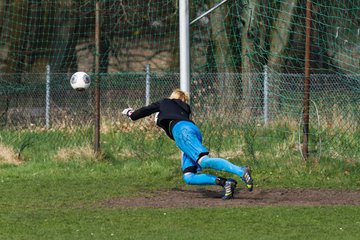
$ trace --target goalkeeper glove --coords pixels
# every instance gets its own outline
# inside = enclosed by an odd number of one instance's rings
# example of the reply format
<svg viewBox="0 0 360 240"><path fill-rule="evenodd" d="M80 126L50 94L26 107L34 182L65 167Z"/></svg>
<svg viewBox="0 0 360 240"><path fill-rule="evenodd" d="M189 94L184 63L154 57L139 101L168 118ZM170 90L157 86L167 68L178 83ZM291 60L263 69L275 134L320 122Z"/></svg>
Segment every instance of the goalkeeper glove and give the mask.
<svg viewBox="0 0 360 240"><path fill-rule="evenodd" d="M127 108L123 110L122 113L122 114L127 116L129 119L131 115L134 111L133 108Z"/></svg>

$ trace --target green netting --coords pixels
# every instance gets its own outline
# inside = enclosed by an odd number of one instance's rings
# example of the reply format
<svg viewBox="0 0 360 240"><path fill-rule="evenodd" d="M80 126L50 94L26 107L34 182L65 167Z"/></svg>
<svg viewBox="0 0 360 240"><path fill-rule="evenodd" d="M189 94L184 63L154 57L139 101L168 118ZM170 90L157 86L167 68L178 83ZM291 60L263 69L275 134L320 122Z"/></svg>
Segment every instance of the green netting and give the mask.
<svg viewBox="0 0 360 240"><path fill-rule="evenodd" d="M276 149L283 154L301 156L304 98L305 47L307 33L310 37L310 153L319 157L324 156L347 160L360 159L360 151L357 145L360 139L359 120L360 106L360 27L359 23L360 7L359 0L345 1L311 1L311 28L306 30L306 0L264 1L255 0L241 1L230 0L190 26L191 82L191 92L194 117L204 132L206 145L215 152L230 151L244 153L257 159L266 146ZM112 1L28 0L0 1L0 125L3 130L36 129L44 130L42 139L55 138L76 145L76 141L46 132L55 129L75 129L80 126L88 126L89 130L79 131L92 144L95 106L95 87L94 82L88 91L77 92L70 88L69 78L75 71L84 71L94 76L96 72L96 57L99 56L99 73L101 84L101 105L102 135L112 128L120 131L127 120L120 115L122 109L129 106L139 107L147 103L168 96L172 89L179 86L179 51L187 51L179 49L179 5L177 0L118 0ZM219 0L190 0L190 21L217 4ZM96 26L96 2L100 4L100 24ZM100 48L96 49L96 27L100 32ZM146 79L150 80L150 89L146 89ZM142 140L144 132L140 132L136 137ZM145 71L147 64L151 70Z"/></svg>

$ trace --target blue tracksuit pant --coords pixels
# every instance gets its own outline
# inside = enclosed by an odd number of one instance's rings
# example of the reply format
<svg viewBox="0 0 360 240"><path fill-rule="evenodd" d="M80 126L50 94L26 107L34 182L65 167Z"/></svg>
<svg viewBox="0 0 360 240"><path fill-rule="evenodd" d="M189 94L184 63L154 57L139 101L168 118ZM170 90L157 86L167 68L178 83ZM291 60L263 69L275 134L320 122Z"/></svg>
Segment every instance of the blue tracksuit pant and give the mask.
<svg viewBox="0 0 360 240"><path fill-rule="evenodd" d="M245 167L240 167L231 163L225 159L219 158L212 158L206 155L210 152L202 145L202 137L201 133L199 129L194 123L186 121L181 121L176 123L172 130L172 132L175 142L179 149L183 152L182 159L182 168L183 172L190 167L196 168L197 174L193 172L185 172L183 178L184 176L184 180L187 184L202 185L215 185L216 176L209 174L199 174L202 168L208 168L221 171L224 171L238 175L240 177L242 177L244 173ZM200 156L204 156L199 160L198 162Z"/></svg>

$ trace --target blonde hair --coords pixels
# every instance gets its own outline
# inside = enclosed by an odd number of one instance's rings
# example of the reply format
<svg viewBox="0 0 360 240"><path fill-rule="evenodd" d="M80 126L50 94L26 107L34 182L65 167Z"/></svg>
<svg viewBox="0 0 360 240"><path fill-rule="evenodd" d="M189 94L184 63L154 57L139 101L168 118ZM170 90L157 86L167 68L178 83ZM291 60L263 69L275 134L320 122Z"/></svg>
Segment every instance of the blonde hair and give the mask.
<svg viewBox="0 0 360 240"><path fill-rule="evenodd" d="M169 98L172 99L179 99L185 102L188 102L189 100L189 94L187 92L183 91L180 89L174 89Z"/></svg>

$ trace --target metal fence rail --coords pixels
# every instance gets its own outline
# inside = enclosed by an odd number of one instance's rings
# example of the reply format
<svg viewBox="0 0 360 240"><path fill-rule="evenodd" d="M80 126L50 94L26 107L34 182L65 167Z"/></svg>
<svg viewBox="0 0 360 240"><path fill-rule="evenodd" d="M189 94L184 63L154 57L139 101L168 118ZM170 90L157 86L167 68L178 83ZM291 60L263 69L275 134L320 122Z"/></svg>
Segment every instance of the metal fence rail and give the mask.
<svg viewBox="0 0 360 240"><path fill-rule="evenodd" d="M248 130L257 131L263 128L274 128L279 124L286 124L292 126L289 130L300 136L302 132L303 90L303 74L272 74L267 73L251 74L247 76L235 73L193 73L191 84L191 103L193 110L193 119L205 130L213 128L226 128L243 129L245 125ZM70 76L66 74L52 74L48 76L41 74L31 74L23 75L19 83L12 82L14 75L0 74L0 127L4 129L56 128L77 127L84 124L94 124L95 100L94 83L87 91L79 92L72 89L69 83ZM312 137L319 140L314 148L321 148L322 152L331 150L333 144L339 142L345 135L350 137L348 149L342 150L350 156L358 157L359 151L354 142L359 140L360 112L360 76L354 76L323 74L313 74L311 78L311 93L310 120ZM107 74L101 76L101 119L109 123L128 121L121 116L121 111L125 108L130 106L136 108L168 96L174 88L179 87L179 73L156 73L142 72L140 73L129 73ZM253 84L252 94L245 97L241 82L244 77L250 78ZM327 135L327 142L323 140Z"/></svg>

